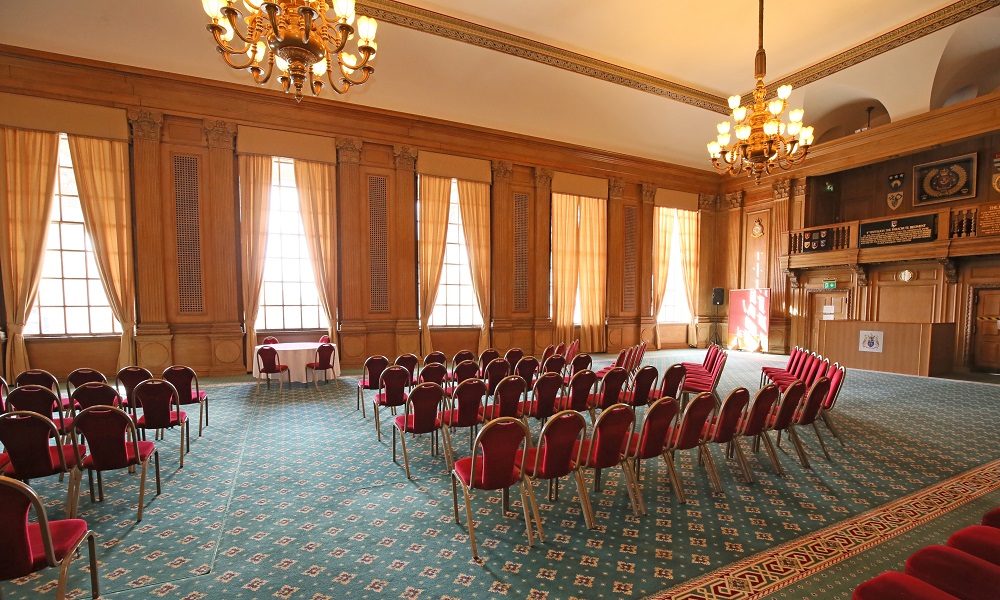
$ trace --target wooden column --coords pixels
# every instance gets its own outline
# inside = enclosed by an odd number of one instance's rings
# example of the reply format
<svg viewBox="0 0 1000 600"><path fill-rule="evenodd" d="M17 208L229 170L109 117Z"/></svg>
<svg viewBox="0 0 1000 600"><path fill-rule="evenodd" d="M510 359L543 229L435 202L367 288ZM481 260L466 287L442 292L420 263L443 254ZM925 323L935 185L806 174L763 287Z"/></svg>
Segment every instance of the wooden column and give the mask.
<svg viewBox="0 0 1000 600"><path fill-rule="evenodd" d="M491 165L492 169L491 203L492 257L492 344L502 351L515 345L512 337L513 323L512 319L514 278L514 228L513 217L514 203L512 186L513 166L510 161L494 160Z"/></svg>
<svg viewBox="0 0 1000 600"><path fill-rule="evenodd" d="M724 318L720 309L712 304L712 291L714 287L724 287L726 280L724 266L727 253L725 215L720 212L721 197L713 194L700 194L698 204L700 224L699 257L699 287L697 297L697 305L693 310L697 321L695 346L700 347L707 346L713 330L718 331L720 341L723 336Z"/></svg>
<svg viewBox="0 0 1000 600"><path fill-rule="evenodd" d="M606 328L607 352L616 352L632 343L631 326L633 319L628 318L623 314L625 257L624 194L624 181L619 178L611 178L608 183L607 219L606 308L607 323Z"/></svg>
<svg viewBox="0 0 1000 600"><path fill-rule="evenodd" d="M360 163L363 144L361 140L350 138L338 138L338 212L341 266L340 273L340 325L341 357L344 364L353 366L362 364L366 357L366 334L365 317L368 311L369 267L369 238L368 199L362 188Z"/></svg>
<svg viewBox="0 0 1000 600"><path fill-rule="evenodd" d="M534 314L534 354L539 357L546 346L552 343L554 332L550 311L551 289L551 192L553 170L545 167L536 167L534 171L535 189L534 222L533 237L535 252L531 258L534 270L533 300Z"/></svg>
<svg viewBox="0 0 1000 600"><path fill-rule="evenodd" d="M416 182L416 169L417 151L409 146L397 145L392 148L395 171L395 192L389 200L389 210L393 223L390 255L401 258L392 262L394 283L392 289L394 311L396 315L396 344L399 352L421 354L417 291L416 210L417 193Z"/></svg>
<svg viewBox="0 0 1000 600"><path fill-rule="evenodd" d="M654 219L654 203L656 192L656 185L643 183L640 187L641 203L639 207L639 228L638 253L642 260L638 262L637 305L640 323L640 340L652 344L654 340L654 329L656 325L656 313L660 307L652 307L652 266L655 259L652 255L654 230L656 223Z"/></svg>
<svg viewBox="0 0 1000 600"><path fill-rule="evenodd" d="M132 148L132 176L134 200L134 247L136 258L136 292L137 314L136 347L138 364L157 374L172 363L172 335L168 325L163 271L164 267L164 208L162 202L161 175L161 135L163 115L154 111L128 110Z"/></svg>
<svg viewBox="0 0 1000 600"><path fill-rule="evenodd" d="M788 339L789 332L788 319L788 279L784 271L787 266L788 252L787 244L789 225L789 213L788 206L791 181L786 179L775 182L772 187L773 195L770 231L771 235L770 246L772 250L772 257L769 263L770 311L770 326L768 352L785 353L789 350Z"/></svg>

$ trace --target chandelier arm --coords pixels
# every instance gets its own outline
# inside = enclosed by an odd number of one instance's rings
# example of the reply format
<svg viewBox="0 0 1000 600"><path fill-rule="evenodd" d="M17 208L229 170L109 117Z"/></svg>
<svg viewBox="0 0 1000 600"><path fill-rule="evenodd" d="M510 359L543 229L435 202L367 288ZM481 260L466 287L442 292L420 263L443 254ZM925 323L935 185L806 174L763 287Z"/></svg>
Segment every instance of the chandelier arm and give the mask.
<svg viewBox="0 0 1000 600"><path fill-rule="evenodd" d="M349 73L345 72L346 67L341 64L341 76L340 81L346 84L342 91L338 91L338 93L345 93L350 86L355 85L360 85L366 82L374 71L374 68L370 66L361 67L360 69L356 68L352 70L355 71L361 70L363 73L361 80L355 80L350 78ZM331 85L336 91L337 87L332 77L332 71L328 71L329 78Z"/></svg>
<svg viewBox="0 0 1000 600"><path fill-rule="evenodd" d="M362 69L366 68L373 69L373 67L369 67L367 64L370 58L374 55L375 51L369 46L359 46L359 52L362 56L362 60L354 67L353 66L354 70Z"/></svg>
<svg viewBox="0 0 1000 600"><path fill-rule="evenodd" d="M251 30L248 24L247 29L247 36L244 36L237 25L237 17L241 16L239 11L227 5L221 8L220 13L228 20L232 30L239 39L249 45L255 43L256 41L251 34Z"/></svg>
<svg viewBox="0 0 1000 600"><path fill-rule="evenodd" d="M274 56L272 53L269 57L267 69L263 77L259 75L264 71L258 66L252 66L248 68L253 76L255 82L261 85L265 85L272 75L274 64Z"/></svg>
<svg viewBox="0 0 1000 600"><path fill-rule="evenodd" d="M354 34L354 28L346 23L337 22L332 25L327 24L325 27L326 35L323 36L327 50L331 54L337 54L343 50L350 36Z"/></svg>
<svg viewBox="0 0 1000 600"><path fill-rule="evenodd" d="M274 40L278 43L284 42L284 37L279 34L282 30L279 26L277 18L280 13L280 7L272 2L261 3L261 8L265 11L270 23Z"/></svg>
<svg viewBox="0 0 1000 600"><path fill-rule="evenodd" d="M248 57L245 62L241 64L235 64L231 58L238 55L242 53L231 53L223 52L220 48L220 53L221 53L225 62L232 68L240 70L250 68L254 62L252 58ZM245 56L245 52L243 55Z"/></svg>
<svg viewBox="0 0 1000 600"><path fill-rule="evenodd" d="M224 55L245 54L250 47L249 43L246 44L243 49L237 49L230 46L228 42L220 37L225 33L225 29L221 26L213 23L207 26L212 33L216 43L218 51Z"/></svg>
<svg viewBox="0 0 1000 600"><path fill-rule="evenodd" d="M303 22L303 42L308 43L310 39L310 36L313 30L313 21L319 14L313 9L307 6L298 7L298 13Z"/></svg>

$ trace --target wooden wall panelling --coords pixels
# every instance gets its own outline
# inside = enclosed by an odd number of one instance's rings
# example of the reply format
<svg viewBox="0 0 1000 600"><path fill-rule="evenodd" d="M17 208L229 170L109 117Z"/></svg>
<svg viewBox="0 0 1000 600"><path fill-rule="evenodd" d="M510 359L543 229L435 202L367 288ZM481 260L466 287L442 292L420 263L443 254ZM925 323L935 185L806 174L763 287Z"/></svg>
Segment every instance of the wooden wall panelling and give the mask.
<svg viewBox="0 0 1000 600"><path fill-rule="evenodd" d="M872 289L872 320L883 322L936 323L943 322L942 301L947 283L943 279L943 269L935 263L895 263L872 268L869 277L869 285ZM898 275L905 269L915 273L911 281L905 281Z"/></svg>
<svg viewBox="0 0 1000 600"><path fill-rule="evenodd" d="M654 203L656 191L656 185L645 183L640 185L640 203L638 207L638 256L639 260L637 272L637 306L639 318L639 340L652 344L654 340L654 329L656 325L656 314L659 308L652 306L653 237L655 224L654 217ZM704 239L704 221L702 221L702 242ZM703 262L709 262L708 257L703 257Z"/></svg>
<svg viewBox="0 0 1000 600"><path fill-rule="evenodd" d="M340 224L339 253L342 267L339 272L340 308L340 335L342 364L346 366L359 365L371 354L367 349L365 319L368 312L369 290L369 230L367 182L362 187L361 154L363 143L360 139L337 138L338 156L338 220Z"/></svg>
<svg viewBox="0 0 1000 600"><path fill-rule="evenodd" d="M510 332L510 344L523 349L527 353L534 352L535 302L537 272L548 266L547 253L545 258L537 256L538 244L536 239L537 217L537 208L534 201L535 191L534 169L530 167L514 164L512 169L511 192L514 199L515 211L514 235L515 247L513 252L514 268L514 291ZM517 206L522 206L524 210L522 225L516 221L520 218L517 214ZM523 293L523 304L518 305L519 297ZM504 252L498 249L494 241L494 252ZM520 265L522 254L524 264ZM523 242L523 249L518 247ZM519 236L523 234L522 241Z"/></svg>
<svg viewBox="0 0 1000 600"><path fill-rule="evenodd" d="M554 332L550 311L551 291L551 189L553 170L546 167L534 167L534 222L532 230L532 240L535 246L531 261L534 269L534 335L533 346L535 355L540 356L545 347L553 342Z"/></svg>
<svg viewBox="0 0 1000 600"><path fill-rule="evenodd" d="M607 209L607 285L606 290L607 338L607 352L616 352L630 343L626 332L627 326L622 307L623 303L622 293L624 282L623 272L625 265L624 247L625 243L624 218L624 181L619 178L609 179Z"/></svg>
<svg viewBox="0 0 1000 600"><path fill-rule="evenodd" d="M397 336L396 345L400 353L412 353L423 356L420 346L420 333L418 315L417 280L416 183L416 151L410 147L381 145L371 150L380 150L378 157L381 164L391 163L395 170L392 177L394 193L389 197L390 231L390 262L392 277L395 284L391 289L394 296L393 313L397 320L396 332Z"/></svg>
<svg viewBox="0 0 1000 600"><path fill-rule="evenodd" d="M717 307L712 304L712 291L714 287L724 287L728 284L725 269L729 243L726 237L728 224L727 215L720 207L724 199L715 194L700 194L699 199L700 238L699 243L699 290L697 296L697 305L694 310L697 317L697 346L702 347L707 346L714 322L724 318L723 307ZM661 341L664 332L661 326ZM656 312L659 307L652 307Z"/></svg>
<svg viewBox="0 0 1000 600"><path fill-rule="evenodd" d="M741 234L744 251L740 253L742 259L741 278L741 288L762 288L769 287L769 267L771 256L771 234L770 230L771 208L765 208L746 212Z"/></svg>
<svg viewBox="0 0 1000 600"><path fill-rule="evenodd" d="M744 191L726 194L725 205L727 212L727 222L726 237L727 241L725 258L723 262L724 268L724 276L726 295L726 299L723 309L719 311L727 316L726 322L728 325L729 305L728 291L734 289L740 289L743 284L741 276L741 267L743 252L743 219ZM720 325L722 332L726 330ZM725 339L724 334L721 339Z"/></svg>
<svg viewBox="0 0 1000 600"><path fill-rule="evenodd" d="M512 217L514 209L514 195L512 187L513 165L510 161L498 160L491 163L492 173L491 199L492 259L492 315L483 315L483 319L493 319L494 327L492 334L493 345L502 350L512 347L514 271L514 225Z"/></svg>
<svg viewBox="0 0 1000 600"><path fill-rule="evenodd" d="M993 290L1000 289L1000 259L995 256L963 260L958 269L958 282L956 286L957 305L955 321L957 330L956 341L957 351L953 365L956 370L968 371L972 365L974 349L973 344L976 326L990 326L986 324L977 322L977 311L974 303L977 290Z"/></svg>
<svg viewBox="0 0 1000 600"><path fill-rule="evenodd" d="M788 279L782 266L782 258L787 262L788 251L787 244L789 225L789 196L793 187L791 180L785 179L772 185L773 195L770 235L771 256L768 275L771 301L770 310L771 314L768 352L784 353L790 350L788 343Z"/></svg>

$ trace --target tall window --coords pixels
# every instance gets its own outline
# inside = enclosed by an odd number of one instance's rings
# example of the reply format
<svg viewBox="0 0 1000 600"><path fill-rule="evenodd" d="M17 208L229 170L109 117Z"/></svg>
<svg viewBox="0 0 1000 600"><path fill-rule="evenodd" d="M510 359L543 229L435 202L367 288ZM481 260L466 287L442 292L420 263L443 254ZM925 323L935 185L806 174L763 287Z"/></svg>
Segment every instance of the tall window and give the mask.
<svg viewBox="0 0 1000 600"><path fill-rule="evenodd" d="M481 327L483 323L481 314L473 286L468 252L462 223L457 180L452 178L450 195L449 214L443 268L436 301L428 321L429 326L446 326Z"/></svg>
<svg viewBox="0 0 1000 600"><path fill-rule="evenodd" d="M294 164L292 159L274 157L272 164L272 184L267 227L267 235L260 306L256 323L256 330L306 329L324 329L329 327L329 321L320 304L317 288L306 242L295 181Z"/></svg>
<svg viewBox="0 0 1000 600"><path fill-rule="evenodd" d="M657 318L659 323L689 323L691 319L691 314L684 285L683 265L681 255L679 225L675 214L670 243L670 255L665 296Z"/></svg>
<svg viewBox="0 0 1000 600"><path fill-rule="evenodd" d="M121 334L120 324L114 317L101 281L93 253L91 240L85 229L82 209L78 194L67 135L61 134L59 142L57 178L47 239L47 245L36 300L25 326L25 334L65 335Z"/></svg>

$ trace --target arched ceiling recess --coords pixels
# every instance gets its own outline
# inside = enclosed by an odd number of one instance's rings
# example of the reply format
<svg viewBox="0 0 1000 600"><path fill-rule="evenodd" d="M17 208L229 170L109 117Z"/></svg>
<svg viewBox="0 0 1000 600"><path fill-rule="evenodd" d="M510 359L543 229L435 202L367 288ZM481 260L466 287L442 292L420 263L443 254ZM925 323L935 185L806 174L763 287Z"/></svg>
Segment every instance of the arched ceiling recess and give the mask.
<svg viewBox="0 0 1000 600"><path fill-rule="evenodd" d="M866 129L876 127L890 123L891 119L885 107L879 100L871 98L855 98L829 111L821 118L813 122L817 134L816 139L817 144L854 134ZM869 107L871 110L869 124Z"/></svg>
<svg viewBox="0 0 1000 600"><path fill-rule="evenodd" d="M990 10L978 19L965 21L952 28L950 38L937 65L929 103L931 110L986 94L1000 88L1000 14Z"/></svg>

